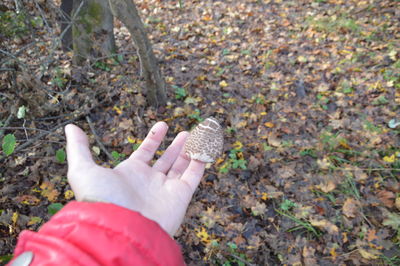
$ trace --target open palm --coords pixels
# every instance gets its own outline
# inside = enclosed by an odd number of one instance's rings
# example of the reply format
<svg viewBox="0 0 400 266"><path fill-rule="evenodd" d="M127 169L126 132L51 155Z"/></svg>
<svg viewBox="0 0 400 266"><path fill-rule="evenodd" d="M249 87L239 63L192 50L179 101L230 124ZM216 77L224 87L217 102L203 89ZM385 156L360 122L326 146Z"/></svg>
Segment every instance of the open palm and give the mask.
<svg viewBox="0 0 400 266"><path fill-rule="evenodd" d="M150 164L168 129L167 123L159 122L154 125L141 145L130 157L113 169L106 168L98 166L92 159L86 134L79 127L72 125L67 125L65 129L67 138L68 179L78 201L99 201L111 203L139 212L146 217L155 221L167 232L171 235L175 234L183 220L188 205L204 173L205 164L195 160L190 160L185 154L183 148L185 141L189 134L188 132L180 132L161 157L152 165Z"/></svg>

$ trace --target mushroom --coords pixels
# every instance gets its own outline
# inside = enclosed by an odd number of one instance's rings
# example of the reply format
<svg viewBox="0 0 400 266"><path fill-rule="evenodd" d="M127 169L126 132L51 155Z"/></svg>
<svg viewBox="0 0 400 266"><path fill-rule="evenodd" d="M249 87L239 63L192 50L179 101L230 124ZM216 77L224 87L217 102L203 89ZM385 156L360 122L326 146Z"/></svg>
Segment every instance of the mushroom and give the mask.
<svg viewBox="0 0 400 266"><path fill-rule="evenodd" d="M221 155L223 148L223 131L221 126L215 118L209 117L199 124L191 131L190 135L186 141L184 148L187 155L192 159L207 163L211 163L215 161L215 159Z"/></svg>

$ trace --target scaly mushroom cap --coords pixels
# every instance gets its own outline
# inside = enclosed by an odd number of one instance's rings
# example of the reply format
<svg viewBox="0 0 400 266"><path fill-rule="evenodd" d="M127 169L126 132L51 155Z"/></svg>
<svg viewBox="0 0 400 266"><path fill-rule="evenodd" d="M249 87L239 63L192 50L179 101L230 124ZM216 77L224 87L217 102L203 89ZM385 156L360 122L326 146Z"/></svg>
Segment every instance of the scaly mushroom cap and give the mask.
<svg viewBox="0 0 400 266"><path fill-rule="evenodd" d="M216 119L212 117L205 120L198 125L191 131L190 135L186 141L185 145L185 149L186 153L192 159L193 159L208 163L214 162L216 158L220 156L222 152L223 148L223 132L222 128Z"/></svg>

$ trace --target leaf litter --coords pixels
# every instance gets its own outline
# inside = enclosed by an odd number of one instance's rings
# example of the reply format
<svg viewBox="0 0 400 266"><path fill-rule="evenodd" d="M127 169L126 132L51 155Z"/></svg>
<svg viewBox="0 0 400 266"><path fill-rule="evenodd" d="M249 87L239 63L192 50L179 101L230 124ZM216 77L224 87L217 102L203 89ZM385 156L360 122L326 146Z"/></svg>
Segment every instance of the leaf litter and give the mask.
<svg viewBox="0 0 400 266"><path fill-rule="evenodd" d="M399 114L400 98L400 62L398 2L386 0L356 1L329 0L319 1L246 0L242 1L182 1L181 6L175 1L148 0L137 3L169 88L169 104L157 109L145 107L145 94L139 76L139 62L126 29L116 22L117 43L125 63L108 65L105 69L93 68L73 69L70 64L71 55L56 49L54 62L39 80L17 72L18 88L12 88L10 72L1 72L1 114L2 121L6 121L11 100L17 97L22 99L17 107L24 107L24 118L13 120L9 126L38 128L46 130L71 118L72 111L91 102L90 117L103 144L120 161L138 147L152 124L159 120L165 120L171 126L163 150L179 131L189 130L207 116L215 116L224 125L226 143L223 155L207 170L176 239L181 244L187 265L337 265L344 264L367 265L395 265L400 263L400 170ZM74 196L66 180L67 168L63 151L65 144L62 128L36 141L32 148L19 150L2 161L0 204L0 260L12 253L19 232L24 229L36 230ZM32 73L41 73L36 59L45 58L46 44L51 43L55 36L36 28L35 36L41 40L19 54ZM96 162L109 167L114 165L99 147L85 119L74 121L90 134ZM38 133L6 130L4 135L13 133L16 137L16 144L6 139L6 154ZM7 40L11 52L18 52L24 43L33 43L33 37L27 36ZM51 98L32 90L44 83L52 89ZM44 6L50 21L52 6ZM38 16L36 7L32 6L32 16ZM72 85L67 94L62 91L68 84Z"/></svg>

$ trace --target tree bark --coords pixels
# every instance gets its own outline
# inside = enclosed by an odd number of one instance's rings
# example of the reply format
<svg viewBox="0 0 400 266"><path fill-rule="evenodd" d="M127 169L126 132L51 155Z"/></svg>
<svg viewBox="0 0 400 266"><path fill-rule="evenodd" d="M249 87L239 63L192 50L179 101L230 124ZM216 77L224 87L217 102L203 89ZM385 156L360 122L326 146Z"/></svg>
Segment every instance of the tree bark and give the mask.
<svg viewBox="0 0 400 266"><path fill-rule="evenodd" d="M109 7L108 0L73 0L73 6L72 17L75 17L72 27L72 39L74 55L73 59L73 63L77 65L82 65L88 58L92 61L96 60L96 58L107 56L111 56L116 53L115 41L113 31L113 16Z"/></svg>
<svg viewBox="0 0 400 266"><path fill-rule="evenodd" d="M132 0L109 0L109 4L113 15L119 19L128 29L137 47L143 75L146 82L147 92L147 100L149 104L155 107L165 105L167 100L165 83L157 64L155 56L153 52L151 44L148 38L143 24L139 15L136 7Z"/></svg>
<svg viewBox="0 0 400 266"><path fill-rule="evenodd" d="M61 36L62 48L64 51L68 51L72 50L72 34L71 19L71 15L73 7L73 0L62 0L60 8L62 12L61 18L60 21L61 28L61 32L63 35Z"/></svg>

